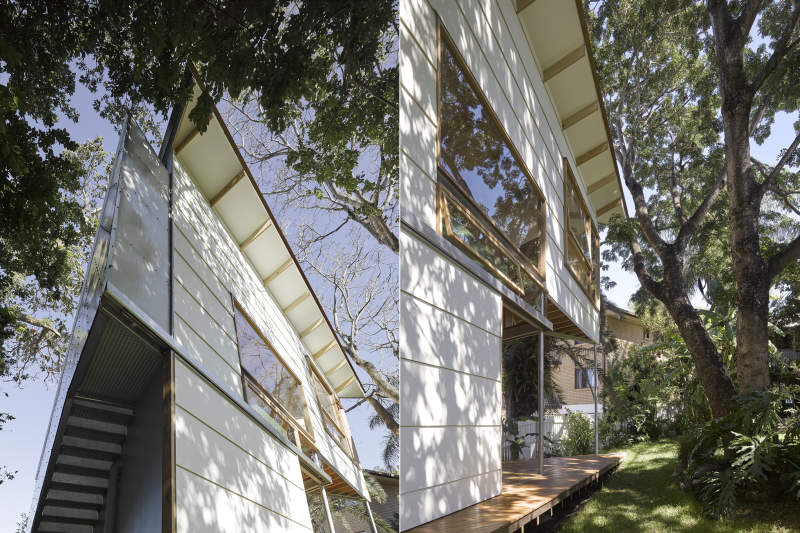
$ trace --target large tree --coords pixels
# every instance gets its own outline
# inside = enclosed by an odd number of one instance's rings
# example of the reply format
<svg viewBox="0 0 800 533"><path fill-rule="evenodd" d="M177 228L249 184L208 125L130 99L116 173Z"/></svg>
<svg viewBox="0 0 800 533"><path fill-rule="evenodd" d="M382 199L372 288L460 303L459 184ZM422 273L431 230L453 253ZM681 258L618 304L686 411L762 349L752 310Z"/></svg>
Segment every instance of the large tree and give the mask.
<svg viewBox="0 0 800 533"><path fill-rule="evenodd" d="M800 258L800 234L796 218L799 183L797 149L800 136L784 140L785 148L775 162L756 161L751 154L752 143L775 142L770 134L777 112L795 113L800 107L800 85L796 81L800 58L800 4L796 1L696 1L607 0L587 3L618 163L634 202L635 218L629 222L614 220L608 237L617 243L611 255L622 254L645 290L667 308L688 348L714 415L722 416L734 409L736 393L769 387L768 330L770 292L785 270ZM716 290L734 306L737 317L735 375L729 374L699 310L689 300L695 288Z"/></svg>

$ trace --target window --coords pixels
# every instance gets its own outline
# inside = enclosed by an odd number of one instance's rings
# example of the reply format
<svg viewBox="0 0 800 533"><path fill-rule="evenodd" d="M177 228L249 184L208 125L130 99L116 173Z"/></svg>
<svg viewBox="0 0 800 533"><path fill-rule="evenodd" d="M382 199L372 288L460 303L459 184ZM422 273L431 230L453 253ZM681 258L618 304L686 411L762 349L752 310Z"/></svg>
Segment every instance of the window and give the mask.
<svg viewBox="0 0 800 533"><path fill-rule="evenodd" d="M486 264L490 270L523 294L536 292L532 286L541 285L544 277L545 208L544 199L508 138L448 39L441 29L438 117L438 163L440 178L440 211L445 235Z"/></svg>
<svg viewBox="0 0 800 533"><path fill-rule="evenodd" d="M575 382L574 389L586 389L594 387L594 371L589 369L575 368Z"/></svg>
<svg viewBox="0 0 800 533"><path fill-rule="evenodd" d="M568 162L564 158L565 238L565 264L585 293L593 302L595 306L599 306L599 236L583 200Z"/></svg>
<svg viewBox="0 0 800 533"><path fill-rule="evenodd" d="M324 384L322 379L317 374L315 369L311 373L314 387L322 415L322 420L326 431L337 443L349 457L354 458L354 454L350 440L344 430L344 425L341 418L342 417L341 408L335 394Z"/></svg>
<svg viewBox="0 0 800 533"><path fill-rule="evenodd" d="M280 431L298 445L295 429L303 430L303 436L308 438L306 420L306 402L300 381L285 365L273 348L253 325L251 321L238 305L235 305L235 323L243 380L245 400L264 415Z"/></svg>

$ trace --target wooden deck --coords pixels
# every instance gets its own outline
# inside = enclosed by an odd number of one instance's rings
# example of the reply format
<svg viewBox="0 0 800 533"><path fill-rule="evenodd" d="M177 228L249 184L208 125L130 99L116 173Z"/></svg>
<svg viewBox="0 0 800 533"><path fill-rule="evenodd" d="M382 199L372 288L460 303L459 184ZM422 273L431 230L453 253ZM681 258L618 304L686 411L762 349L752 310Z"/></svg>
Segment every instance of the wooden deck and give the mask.
<svg viewBox="0 0 800 533"><path fill-rule="evenodd" d="M536 474L536 461L512 461L503 463L503 485L502 494L409 530L409 533L446 533L458 532L483 533L514 532L532 521L536 523L538 517L549 511L572 494L595 481L619 464L621 455L600 455L546 458L544 466L544 475Z"/></svg>

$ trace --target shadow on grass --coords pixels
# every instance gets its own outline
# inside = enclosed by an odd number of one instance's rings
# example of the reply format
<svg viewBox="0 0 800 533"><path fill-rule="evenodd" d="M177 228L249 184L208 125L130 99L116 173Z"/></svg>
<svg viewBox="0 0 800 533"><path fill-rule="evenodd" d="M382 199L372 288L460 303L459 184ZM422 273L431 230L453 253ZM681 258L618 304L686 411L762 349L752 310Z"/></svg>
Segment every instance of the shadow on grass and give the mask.
<svg viewBox="0 0 800 533"><path fill-rule="evenodd" d="M741 509L733 521L719 522L708 520L702 515L702 507L691 495L680 490L671 477L676 463L677 445L673 440L664 440L652 443L642 443L618 451L626 453L620 469L611 477L602 490L595 493L588 502L563 524L559 531L565 533L592 531L605 532L693 532L725 533L729 532L772 533L787 533L791 531L800 531L800 510L787 502L772 503L755 509Z"/></svg>

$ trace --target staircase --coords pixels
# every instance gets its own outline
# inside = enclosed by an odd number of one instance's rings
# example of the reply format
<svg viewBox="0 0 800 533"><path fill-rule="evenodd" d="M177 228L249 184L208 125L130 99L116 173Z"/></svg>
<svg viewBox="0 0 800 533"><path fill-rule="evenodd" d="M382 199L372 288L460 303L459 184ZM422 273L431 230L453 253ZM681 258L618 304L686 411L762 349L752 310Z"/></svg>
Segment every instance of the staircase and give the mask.
<svg viewBox="0 0 800 533"><path fill-rule="evenodd" d="M78 397L72 399L70 411L50 476L45 482L44 500L41 504L41 513L34 525L37 532L99 533L111 531L111 527L104 527L104 523L113 524L113 501L116 490L117 461L121 456L128 425L135 411L129 407Z"/></svg>

